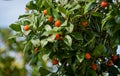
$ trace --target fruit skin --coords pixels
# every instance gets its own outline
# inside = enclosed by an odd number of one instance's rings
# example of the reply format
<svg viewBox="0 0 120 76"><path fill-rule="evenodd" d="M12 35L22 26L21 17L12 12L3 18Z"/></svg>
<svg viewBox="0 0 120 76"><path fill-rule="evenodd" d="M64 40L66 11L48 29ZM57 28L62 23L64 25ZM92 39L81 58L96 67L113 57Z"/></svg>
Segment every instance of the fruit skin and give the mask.
<svg viewBox="0 0 120 76"><path fill-rule="evenodd" d="M118 59L117 55L114 55L111 57L112 61L116 61Z"/></svg>
<svg viewBox="0 0 120 76"><path fill-rule="evenodd" d="M29 29L30 29L28 25L25 25L24 28L25 31L29 31Z"/></svg>
<svg viewBox="0 0 120 76"><path fill-rule="evenodd" d="M108 66L112 66L113 65L113 61L112 60L108 60L107 64Z"/></svg>
<svg viewBox="0 0 120 76"><path fill-rule="evenodd" d="M60 20L56 20L58 21L55 21L55 25L56 27L60 27L61 23Z"/></svg>
<svg viewBox="0 0 120 76"><path fill-rule="evenodd" d="M45 10L47 9L43 10L43 14L46 15L47 15L47 10Z"/></svg>
<svg viewBox="0 0 120 76"><path fill-rule="evenodd" d="M51 16L49 16L48 19L49 22L52 22L53 21L53 17Z"/></svg>
<svg viewBox="0 0 120 76"><path fill-rule="evenodd" d="M90 59L91 57L92 56L88 53L86 53L85 56L86 59Z"/></svg>
<svg viewBox="0 0 120 76"><path fill-rule="evenodd" d="M61 37L60 36L57 32L55 35L55 40L57 40Z"/></svg>
<svg viewBox="0 0 120 76"><path fill-rule="evenodd" d="M87 21L83 21L82 23L81 21L81 25L86 27L88 24L88 22Z"/></svg>
<svg viewBox="0 0 120 76"><path fill-rule="evenodd" d="M100 4L101 7L107 7L108 6L108 2L104 1L103 0Z"/></svg>
<svg viewBox="0 0 120 76"><path fill-rule="evenodd" d="M52 62L53 65L57 65L58 64L58 60L57 59L53 59Z"/></svg>
<svg viewBox="0 0 120 76"><path fill-rule="evenodd" d="M94 70L97 70L97 64L92 64L91 68Z"/></svg>

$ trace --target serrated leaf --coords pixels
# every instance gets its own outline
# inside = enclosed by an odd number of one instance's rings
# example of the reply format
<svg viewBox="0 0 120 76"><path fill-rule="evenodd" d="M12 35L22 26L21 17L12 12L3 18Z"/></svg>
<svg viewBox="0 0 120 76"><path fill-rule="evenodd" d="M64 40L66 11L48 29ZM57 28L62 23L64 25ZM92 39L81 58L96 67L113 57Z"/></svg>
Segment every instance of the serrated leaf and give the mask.
<svg viewBox="0 0 120 76"><path fill-rule="evenodd" d="M41 40L40 42L42 49L46 44L47 46L48 41L45 39Z"/></svg>
<svg viewBox="0 0 120 76"><path fill-rule="evenodd" d="M72 44L72 38L68 35L66 35L64 41L66 44L67 45L70 47Z"/></svg>
<svg viewBox="0 0 120 76"><path fill-rule="evenodd" d="M10 25L10 28L14 30L15 31L21 31L21 27L19 23L14 23Z"/></svg>

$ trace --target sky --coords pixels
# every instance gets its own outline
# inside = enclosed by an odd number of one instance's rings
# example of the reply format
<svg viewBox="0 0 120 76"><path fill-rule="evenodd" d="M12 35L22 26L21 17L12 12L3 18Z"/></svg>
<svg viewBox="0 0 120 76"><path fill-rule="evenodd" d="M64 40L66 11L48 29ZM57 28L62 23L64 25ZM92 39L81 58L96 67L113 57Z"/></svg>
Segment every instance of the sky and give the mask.
<svg viewBox="0 0 120 76"><path fill-rule="evenodd" d="M10 24L15 22L15 20L16 22L19 16L20 15L25 13L25 7L26 3L30 1L31 0L0 0L0 28L9 28L9 26Z"/></svg>

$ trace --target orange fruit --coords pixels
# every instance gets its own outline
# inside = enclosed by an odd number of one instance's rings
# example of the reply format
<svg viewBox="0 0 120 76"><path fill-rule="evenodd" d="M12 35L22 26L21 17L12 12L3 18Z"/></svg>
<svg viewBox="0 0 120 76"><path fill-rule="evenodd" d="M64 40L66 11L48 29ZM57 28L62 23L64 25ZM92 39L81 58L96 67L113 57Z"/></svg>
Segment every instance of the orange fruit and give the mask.
<svg viewBox="0 0 120 76"><path fill-rule="evenodd" d="M101 7L107 7L108 6L108 2L104 1L103 0L100 4Z"/></svg>
<svg viewBox="0 0 120 76"><path fill-rule="evenodd" d="M84 21L82 22L81 23L82 26L87 26L88 24L88 22L86 21Z"/></svg>
<svg viewBox="0 0 120 76"><path fill-rule="evenodd" d="M52 22L53 21L53 17L51 16L49 16L48 19L49 22Z"/></svg>
<svg viewBox="0 0 120 76"><path fill-rule="evenodd" d="M53 65L57 65L58 64L58 60L57 59L53 59L52 62Z"/></svg>
<svg viewBox="0 0 120 76"><path fill-rule="evenodd" d="M90 59L91 57L92 56L88 53L86 53L85 56L86 59Z"/></svg>
<svg viewBox="0 0 120 76"><path fill-rule="evenodd" d="M60 20L56 20L58 21L55 21L55 25L56 27L60 27L61 23Z"/></svg>
<svg viewBox="0 0 120 76"><path fill-rule="evenodd" d="M28 25L25 25L24 28L25 31L28 31L30 29Z"/></svg>
<svg viewBox="0 0 120 76"><path fill-rule="evenodd" d="M47 15L47 10L45 10L47 9L43 10L43 14L46 15Z"/></svg>
<svg viewBox="0 0 120 76"><path fill-rule="evenodd" d="M112 66L113 65L113 61L112 60L108 60L107 64L108 66Z"/></svg>
<svg viewBox="0 0 120 76"><path fill-rule="evenodd" d="M97 70L97 64L92 64L91 68L94 70Z"/></svg>
<svg viewBox="0 0 120 76"><path fill-rule="evenodd" d="M116 61L118 59L117 55L114 55L110 58L114 61Z"/></svg>
<svg viewBox="0 0 120 76"><path fill-rule="evenodd" d="M55 35L55 40L57 40L61 37L60 36L57 32Z"/></svg>

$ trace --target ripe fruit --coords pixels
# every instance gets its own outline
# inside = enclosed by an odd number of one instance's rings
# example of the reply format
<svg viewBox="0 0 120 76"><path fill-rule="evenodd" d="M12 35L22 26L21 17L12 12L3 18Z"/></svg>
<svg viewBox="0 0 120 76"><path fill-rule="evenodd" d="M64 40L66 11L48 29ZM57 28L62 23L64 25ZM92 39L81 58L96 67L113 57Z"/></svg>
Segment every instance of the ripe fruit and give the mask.
<svg viewBox="0 0 120 76"><path fill-rule="evenodd" d="M28 31L30 29L28 25L25 25L24 28L25 31Z"/></svg>
<svg viewBox="0 0 120 76"><path fill-rule="evenodd" d="M108 60L107 64L108 66L112 66L113 64L112 60Z"/></svg>
<svg viewBox="0 0 120 76"><path fill-rule="evenodd" d="M102 1L100 5L102 7L107 7L108 6L108 2L104 1Z"/></svg>
<svg viewBox="0 0 120 76"><path fill-rule="evenodd" d="M86 21L84 21L82 22L81 23L82 26L87 26L88 24L88 22Z"/></svg>
<svg viewBox="0 0 120 76"><path fill-rule="evenodd" d="M49 22L52 22L53 21L53 17L51 16L49 16L48 19Z"/></svg>
<svg viewBox="0 0 120 76"><path fill-rule="evenodd" d="M58 60L57 59L53 59L52 62L53 66L54 65L58 64Z"/></svg>
<svg viewBox="0 0 120 76"><path fill-rule="evenodd" d="M97 70L97 64L92 64L91 68L94 70Z"/></svg>
<svg viewBox="0 0 120 76"><path fill-rule="evenodd" d="M91 57L92 56L88 53L86 53L85 56L86 59L90 59Z"/></svg>
<svg viewBox="0 0 120 76"><path fill-rule="evenodd" d="M58 21L55 21L55 25L56 27L60 27L61 23L60 20L56 20Z"/></svg>
<svg viewBox="0 0 120 76"><path fill-rule="evenodd" d="M110 58L114 61L116 61L118 59L117 55L114 55Z"/></svg>
<svg viewBox="0 0 120 76"><path fill-rule="evenodd" d="M43 14L46 15L47 15L47 10L45 10L47 9L43 10Z"/></svg>
<svg viewBox="0 0 120 76"><path fill-rule="evenodd" d="M58 33L56 33L55 36L55 40L58 40L60 37Z"/></svg>

